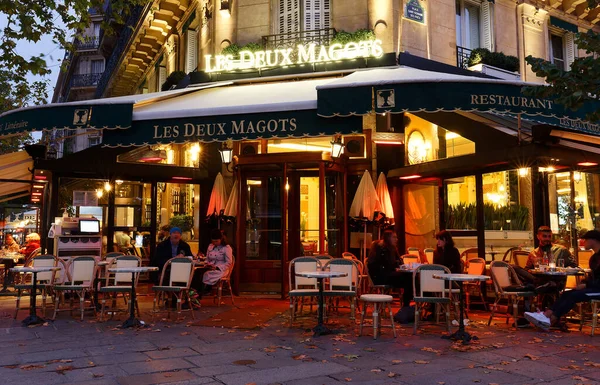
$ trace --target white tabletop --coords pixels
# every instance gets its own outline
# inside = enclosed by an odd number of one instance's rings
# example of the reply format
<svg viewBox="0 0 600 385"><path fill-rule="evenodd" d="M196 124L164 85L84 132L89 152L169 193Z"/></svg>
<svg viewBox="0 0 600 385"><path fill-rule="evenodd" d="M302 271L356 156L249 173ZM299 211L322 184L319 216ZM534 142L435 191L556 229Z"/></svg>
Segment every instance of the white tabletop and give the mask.
<svg viewBox="0 0 600 385"><path fill-rule="evenodd" d="M157 271L159 267L144 266L142 267L129 267L113 268L109 268L108 270L109 272L120 273L141 273L146 272Z"/></svg>
<svg viewBox="0 0 600 385"><path fill-rule="evenodd" d="M10 271L15 272L31 273L36 272L34 273L44 272L57 271L61 269L60 267L48 266L40 266L36 267L32 266L27 266L29 267L19 267L11 268Z"/></svg>
<svg viewBox="0 0 600 385"><path fill-rule="evenodd" d="M299 271L301 272L296 272L295 276L299 276L309 278L329 278L346 277L348 274L344 272L334 271Z"/></svg>
<svg viewBox="0 0 600 385"><path fill-rule="evenodd" d="M483 275L461 274L433 274L433 278L449 281L459 281L463 282L466 281L487 281L490 277Z"/></svg>

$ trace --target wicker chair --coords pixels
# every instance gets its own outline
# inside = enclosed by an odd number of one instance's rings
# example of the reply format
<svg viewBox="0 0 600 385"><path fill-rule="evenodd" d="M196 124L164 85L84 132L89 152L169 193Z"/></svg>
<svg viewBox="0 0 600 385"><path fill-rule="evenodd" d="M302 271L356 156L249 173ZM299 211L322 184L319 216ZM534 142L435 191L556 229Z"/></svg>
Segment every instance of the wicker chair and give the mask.
<svg viewBox="0 0 600 385"><path fill-rule="evenodd" d="M447 290L447 285L445 281L433 278L433 274L449 274L450 270L445 266L433 264L426 264L418 267L413 273L413 292L415 293L414 300L416 305L415 314L415 319L413 333L416 335L421 312L425 304L430 303L435 305L436 322L439 322L439 311L441 306L445 311L446 320L448 332L450 330L450 308L451 300L449 296L449 290ZM419 281L419 292L416 286L417 278Z"/></svg>
<svg viewBox="0 0 600 385"><path fill-rule="evenodd" d="M193 263L192 259L185 257L174 257L167 261L162 270L159 285L153 286L152 290L156 293L153 303L153 315L160 311L157 308L157 304L162 304L171 297L175 297L177 302L177 313L179 318L182 311L182 300L184 295L190 305L189 310L194 320L195 316L191 304L189 292L192 279L194 272ZM170 271L168 286L165 281L165 272ZM167 313L167 318L170 318L170 309L167 303L166 309Z"/></svg>
<svg viewBox="0 0 600 385"><path fill-rule="evenodd" d="M99 291L102 295L101 302L101 310L100 321L104 321L104 316L106 305L107 297L112 299L111 311L113 316L116 312L117 298L120 293L123 297L125 304L128 302L127 297L131 292L131 273L116 273L114 274L105 274L105 285L100 288ZM106 267L106 271L111 268L116 268L137 267L141 266L141 260L139 257L131 255L121 255L113 258L112 262ZM135 285L136 287L139 279L139 274L136 274L136 280ZM137 302L131 305L136 306L139 317L139 310Z"/></svg>
<svg viewBox="0 0 600 385"><path fill-rule="evenodd" d="M49 271L51 272L41 272L37 274L37 281L36 286L42 296L42 314L46 314L46 301L48 293L51 292L53 286L57 275L56 272ZM29 265L36 267L57 267L59 266L64 269L65 267L64 261L53 255L39 255L31 258ZM26 309L19 307L23 291L30 292L33 290L33 282L26 282L25 278L32 274L25 274L20 284L16 284L15 288L17 292L16 305L14 318L16 320L19 310Z"/></svg>
<svg viewBox="0 0 600 385"><path fill-rule="evenodd" d="M310 310L312 313L313 300L318 294L317 280L314 278L310 278L300 277L295 275L295 271L319 271L322 267L321 263L316 257L298 257L290 261L288 275L289 273L289 281L291 289L288 294L290 301L290 326L294 322L299 305L299 311L301 312L304 305L304 300L308 298L310 302Z"/></svg>
<svg viewBox="0 0 600 385"><path fill-rule="evenodd" d="M467 310L470 310L471 298L471 291L478 293L485 310L487 311L487 305L482 291L480 282L464 282L463 284L466 295L466 300ZM466 271L467 274L479 275L483 275L485 271L486 265L485 260L481 258L474 258L470 260L469 259Z"/></svg>
<svg viewBox="0 0 600 385"><path fill-rule="evenodd" d="M67 281L54 286L55 297L54 302L55 306L53 318L54 321L58 312L63 310L59 309L61 298L64 298L63 293L68 292L77 295L80 302L80 308L81 320L83 320L85 308L84 304L86 295L92 291L94 282L97 272L97 264L95 258L91 256L80 256L72 258L68 265L66 274ZM96 309L93 296L90 296L90 307L95 313ZM66 310L72 310L72 307ZM72 295L71 302L73 297Z"/></svg>
<svg viewBox="0 0 600 385"><path fill-rule="evenodd" d="M534 291L506 291L505 288L512 286L520 286L522 284L512 266L505 262L501 261L493 261L490 266L490 272L492 279L496 296L488 322L488 326L490 325L498 306L499 302L503 299L507 299L512 306L512 314L506 313L506 321L507 323L511 315L515 325L518 318L518 308L520 300L530 298L535 300L536 294Z"/></svg>
<svg viewBox="0 0 600 385"><path fill-rule="evenodd" d="M232 261L231 266L227 272L226 272L213 287L212 290L216 289L216 293L214 297L214 302L217 302L217 306L220 307L222 299L223 287L226 286L226 288L229 292L232 303L232 305L235 305L234 297L230 279L235 265L235 256L232 255Z"/></svg>
<svg viewBox="0 0 600 385"><path fill-rule="evenodd" d="M355 311L360 277L358 265L353 261L345 259L331 259L323 266L323 270L329 269L331 271L335 271L347 273L346 277L333 278L329 279L329 287L324 292L325 297L341 298L348 298L350 302L351 314L350 319L355 320Z"/></svg>

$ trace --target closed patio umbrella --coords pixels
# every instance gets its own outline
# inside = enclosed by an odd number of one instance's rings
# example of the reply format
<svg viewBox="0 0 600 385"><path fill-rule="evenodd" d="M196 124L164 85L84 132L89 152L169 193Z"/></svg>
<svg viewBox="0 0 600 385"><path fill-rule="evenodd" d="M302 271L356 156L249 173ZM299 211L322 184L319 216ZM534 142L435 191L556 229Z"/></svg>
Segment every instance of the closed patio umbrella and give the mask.
<svg viewBox="0 0 600 385"><path fill-rule="evenodd" d="M232 188L232 190L228 200L227 201L224 211L224 216L229 217L236 217L237 215L238 204L239 200L238 181L236 180Z"/></svg>
<svg viewBox="0 0 600 385"><path fill-rule="evenodd" d="M364 224L363 256L364 259L367 253L366 234L366 221L372 220L375 212L381 210L381 205L376 190L369 172L366 170L362 177L351 205L349 213L349 216L352 217L366 220Z"/></svg>
<svg viewBox="0 0 600 385"><path fill-rule="evenodd" d="M228 195L225 186L224 180L221 173L217 173L211 194L207 211L207 218L215 214L218 216L222 213L220 212L225 209L228 199Z"/></svg>
<svg viewBox="0 0 600 385"><path fill-rule="evenodd" d="M377 195L379 199L381 206L381 211L384 213L390 224L393 224L394 220L394 214L389 191L386 178L382 171L379 176L377 181L376 188Z"/></svg>

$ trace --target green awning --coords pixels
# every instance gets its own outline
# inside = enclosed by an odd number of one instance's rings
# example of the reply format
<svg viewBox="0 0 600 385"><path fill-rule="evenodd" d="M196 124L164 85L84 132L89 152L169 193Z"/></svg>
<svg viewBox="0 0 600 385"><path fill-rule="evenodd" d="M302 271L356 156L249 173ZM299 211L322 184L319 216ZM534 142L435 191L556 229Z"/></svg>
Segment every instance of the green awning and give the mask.
<svg viewBox="0 0 600 385"><path fill-rule="evenodd" d="M558 18L553 16L550 16L550 25L561 29L568 32L577 33L579 32L577 25L571 23Z"/></svg>
<svg viewBox="0 0 600 385"><path fill-rule="evenodd" d="M56 129L75 129L79 128L100 129L126 129L131 127L133 103L104 103L100 104L67 103L63 104L52 104L40 106L28 107L6 112L0 116L0 136L39 131L46 131Z"/></svg>
<svg viewBox="0 0 600 385"><path fill-rule="evenodd" d="M318 95L318 115L324 117L331 117L365 115L372 112L386 113L454 111L464 111L489 112L526 115L568 129L600 135L600 126L587 122L585 118L587 112L600 108L599 104L588 104L576 111L567 110L550 99L543 99L526 96L522 92L523 87L533 85L519 81L508 81L473 77L419 70L407 67L392 68L358 72L325 85L317 87Z"/></svg>
<svg viewBox="0 0 600 385"><path fill-rule="evenodd" d="M195 142L208 142L233 140L235 141L244 140L297 138L321 136L332 136L336 134L362 133L362 118L358 116L347 118L337 118L329 119L318 117L317 110L294 110L279 112L271 112L237 115L222 115L189 117L152 120L134 121L131 130L106 131L103 136L103 145L107 147L123 147L159 144Z"/></svg>

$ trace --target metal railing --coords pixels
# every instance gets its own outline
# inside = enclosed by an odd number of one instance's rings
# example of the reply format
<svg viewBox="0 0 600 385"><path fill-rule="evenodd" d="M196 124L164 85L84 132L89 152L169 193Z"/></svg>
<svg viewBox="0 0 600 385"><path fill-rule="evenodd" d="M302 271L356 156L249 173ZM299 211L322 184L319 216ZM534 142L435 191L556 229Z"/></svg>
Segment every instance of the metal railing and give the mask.
<svg viewBox="0 0 600 385"><path fill-rule="evenodd" d="M86 50L94 50L98 48L100 40L99 36L84 36L81 40L77 39L75 41L75 49L79 51Z"/></svg>
<svg viewBox="0 0 600 385"><path fill-rule="evenodd" d="M468 67L468 62L471 55L472 50L464 47L458 46L456 47L457 55L457 67L465 69L469 68Z"/></svg>
<svg viewBox="0 0 600 385"><path fill-rule="evenodd" d="M91 87L96 86L101 78L103 73L91 73L89 74L76 74L72 75L71 88L84 87Z"/></svg>
<svg viewBox="0 0 600 385"><path fill-rule="evenodd" d="M300 44L304 44L329 45L336 33L335 28L324 29L305 31L301 31L289 33L272 35L267 35L262 37L262 44L264 48L268 50L275 49L293 48Z"/></svg>

